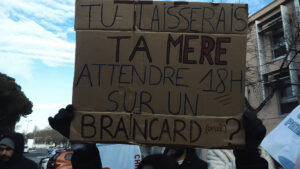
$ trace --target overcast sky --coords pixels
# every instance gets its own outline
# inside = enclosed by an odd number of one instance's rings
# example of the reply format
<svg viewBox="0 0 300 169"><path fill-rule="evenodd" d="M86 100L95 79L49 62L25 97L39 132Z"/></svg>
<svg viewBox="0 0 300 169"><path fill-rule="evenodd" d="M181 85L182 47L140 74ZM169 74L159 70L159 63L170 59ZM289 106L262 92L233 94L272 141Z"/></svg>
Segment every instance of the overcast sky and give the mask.
<svg viewBox="0 0 300 169"><path fill-rule="evenodd" d="M26 118L22 118L18 125L18 132L32 131L35 125L40 129L48 126L47 118L56 114L59 109L71 103L75 53L75 43L74 18L75 0L0 0L0 72L4 73L16 79L16 81L22 88L26 95L33 103L33 113ZM249 3L249 13L252 14L268 4L273 0L224 0L213 2L245 3ZM210 1L198 1L201 2L212 2Z"/></svg>

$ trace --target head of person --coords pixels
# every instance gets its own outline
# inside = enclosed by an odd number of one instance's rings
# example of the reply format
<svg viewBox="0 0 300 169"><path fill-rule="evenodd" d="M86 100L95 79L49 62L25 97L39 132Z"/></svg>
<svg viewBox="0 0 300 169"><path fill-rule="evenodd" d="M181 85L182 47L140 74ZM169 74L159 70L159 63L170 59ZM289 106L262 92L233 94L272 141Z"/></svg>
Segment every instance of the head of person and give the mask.
<svg viewBox="0 0 300 169"><path fill-rule="evenodd" d="M169 156L175 159L184 158L186 153L186 150L188 149L184 148L180 147L182 148L166 148L164 152L164 155Z"/></svg>
<svg viewBox="0 0 300 169"><path fill-rule="evenodd" d="M14 141L10 138L9 137L5 137L0 140L0 161L5 162L9 161L12 157L14 153L15 145Z"/></svg>
<svg viewBox="0 0 300 169"><path fill-rule="evenodd" d="M18 133L10 133L0 137L0 163L13 163L20 159L23 155L24 147L24 138L22 134Z"/></svg>
<svg viewBox="0 0 300 169"><path fill-rule="evenodd" d="M161 154L153 154L155 155L150 155L144 158L139 165L137 169L179 169L179 166L177 162L174 158Z"/></svg>

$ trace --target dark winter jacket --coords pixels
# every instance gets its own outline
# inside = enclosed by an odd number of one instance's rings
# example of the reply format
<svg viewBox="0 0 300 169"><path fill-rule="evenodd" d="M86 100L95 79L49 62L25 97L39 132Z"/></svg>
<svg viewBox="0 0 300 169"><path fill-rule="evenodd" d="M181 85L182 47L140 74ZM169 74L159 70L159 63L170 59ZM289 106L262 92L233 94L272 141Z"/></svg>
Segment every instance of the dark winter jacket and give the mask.
<svg viewBox="0 0 300 169"><path fill-rule="evenodd" d="M236 168L239 169L268 169L268 163L264 158L260 157L258 150L259 149L249 149L251 150L247 150L247 152L244 150L234 150L234 154L236 158Z"/></svg>
<svg viewBox="0 0 300 169"><path fill-rule="evenodd" d="M74 148L73 146L74 153L71 160L73 169L102 169L102 165L98 149L95 144L80 144L84 147L80 148Z"/></svg>
<svg viewBox="0 0 300 169"><path fill-rule="evenodd" d="M24 144L24 139L22 134L18 133L11 133L6 135L5 135L0 138L1 139L4 137L8 137L14 141L15 145L14 153L12 157L9 161L5 162L1 162L0 160L0 169L38 169L37 166L37 164L32 161L28 159L23 156Z"/></svg>
<svg viewBox="0 0 300 169"><path fill-rule="evenodd" d="M208 167L207 163L199 158L196 153L195 150L196 149L188 148L187 149L187 153L185 159L181 165L180 164L180 169L207 169Z"/></svg>

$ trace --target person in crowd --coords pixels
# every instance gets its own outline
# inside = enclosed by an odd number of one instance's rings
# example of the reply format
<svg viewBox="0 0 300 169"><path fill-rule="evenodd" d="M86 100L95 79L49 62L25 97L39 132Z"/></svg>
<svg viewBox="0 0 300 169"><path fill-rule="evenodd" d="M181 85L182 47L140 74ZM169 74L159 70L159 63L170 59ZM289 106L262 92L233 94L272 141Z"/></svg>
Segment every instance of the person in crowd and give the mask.
<svg viewBox="0 0 300 169"><path fill-rule="evenodd" d="M140 146L134 145L107 144L90 144L72 143L71 147L75 151L71 160L73 169L100 169L104 168L117 169L122 168L133 169L138 166L137 161L141 161L141 155L139 147ZM65 109L61 109L57 115L56 113L55 118L49 117L49 122L50 126L59 132L66 137L69 138L69 128L71 123L71 119L72 119L74 115L73 110L73 106L69 105ZM118 160L118 158L122 158L122 160Z"/></svg>
<svg viewBox="0 0 300 169"><path fill-rule="evenodd" d="M137 169L180 169L180 168L176 160L173 158L172 157L161 154L153 154L155 155L150 155L144 158L140 163Z"/></svg>
<svg viewBox="0 0 300 169"><path fill-rule="evenodd" d="M264 137L266 133L266 129L261 120L257 116L256 114L246 110L243 116L245 132L246 132L246 145L245 149L237 149L233 150L235 165L236 169L268 169L268 163L265 159L260 157L258 147L260 143ZM175 149L172 154L171 148L167 148L164 155L169 155L174 158L180 163L181 163L180 167L183 169L193 169L192 166L197 166L197 168L209 168L210 164L207 165L204 161L195 156L195 151L192 149ZM73 119L74 114L72 105L70 105L65 108L67 109L61 109L54 117L49 117L49 123L51 127L59 132L63 135L69 138L69 132L71 120ZM88 166L90 161L92 160L84 161L79 158L76 161L75 158L71 160L74 161L81 164L81 165ZM81 151L81 155L86 153L82 151L92 151L91 149L86 149ZM96 158L101 161L99 154ZM91 148L95 149L97 146L91 146ZM80 151L75 150L74 153L75 154ZM223 161L220 157L218 160ZM73 169L77 169L74 165ZM91 168L85 167L85 169L89 169ZM98 151L98 150L93 150L94 152ZM234 168L231 164L232 167L228 169ZM181 158L175 158L179 156ZM75 157L78 155L74 155ZM93 169L96 167L95 165Z"/></svg>
<svg viewBox="0 0 300 169"><path fill-rule="evenodd" d="M165 155L172 157L177 160L178 164L180 165L180 169L207 169L208 165L205 161L201 160L197 155L195 149L191 148L166 148L164 152L164 156Z"/></svg>
<svg viewBox="0 0 300 169"><path fill-rule="evenodd" d="M71 159L73 169L102 169L102 165L98 150L96 145L95 144L91 144L71 143L71 148L72 148L74 152ZM56 114L54 118L50 117L48 119L50 126L64 136L68 138L69 138L69 131L71 123L71 119L72 120L74 116L73 107L72 105L68 105L64 110L64 108L60 109L58 113Z"/></svg>
<svg viewBox="0 0 300 169"><path fill-rule="evenodd" d="M209 163L209 165L208 169L234 169L236 168L235 157L233 151L234 150L222 149L208 149L207 152L206 159L207 157L207 163ZM269 154L263 149L260 146L259 148L259 153L260 157L266 160L268 164L268 169L276 169L275 164L273 160Z"/></svg>
<svg viewBox="0 0 300 169"><path fill-rule="evenodd" d="M37 164L31 160L28 159L23 156L24 144L24 138L22 134L18 133L9 133L11 134L2 135L0 138L0 169L38 169Z"/></svg>

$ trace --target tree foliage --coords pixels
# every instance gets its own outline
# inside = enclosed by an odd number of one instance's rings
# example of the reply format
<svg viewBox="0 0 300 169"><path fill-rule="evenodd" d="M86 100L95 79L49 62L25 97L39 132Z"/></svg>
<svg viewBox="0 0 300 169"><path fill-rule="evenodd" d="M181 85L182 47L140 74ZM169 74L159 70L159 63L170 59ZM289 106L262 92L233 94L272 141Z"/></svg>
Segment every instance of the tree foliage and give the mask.
<svg viewBox="0 0 300 169"><path fill-rule="evenodd" d="M24 116L28 115L32 113L32 107L33 107L32 103L25 95L21 90L21 88L17 83L16 85L15 79L8 76L4 74L0 73L0 133L4 133L12 131L17 121L19 121L21 116L26 117Z"/></svg>

